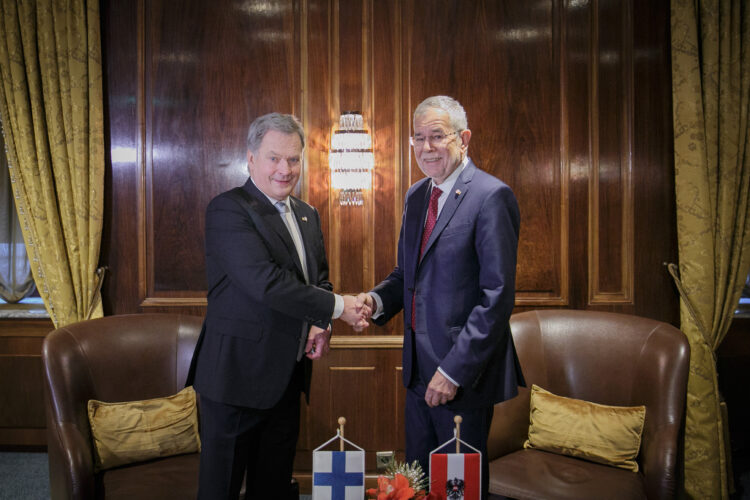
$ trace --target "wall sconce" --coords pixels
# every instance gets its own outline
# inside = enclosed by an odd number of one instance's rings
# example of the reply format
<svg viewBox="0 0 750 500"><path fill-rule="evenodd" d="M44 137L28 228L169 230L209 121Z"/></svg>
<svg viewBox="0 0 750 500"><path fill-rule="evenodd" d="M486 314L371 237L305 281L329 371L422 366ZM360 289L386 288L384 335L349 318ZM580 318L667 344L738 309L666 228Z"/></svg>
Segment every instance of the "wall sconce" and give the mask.
<svg viewBox="0 0 750 500"><path fill-rule="evenodd" d="M363 202L363 190L372 188L372 171L374 167L374 158L371 135L364 129L363 116L357 111L346 111L340 116L339 129L334 131L331 138L331 146L329 154L329 165L331 172L331 184L333 189L339 190L339 205L346 206L361 206Z"/></svg>

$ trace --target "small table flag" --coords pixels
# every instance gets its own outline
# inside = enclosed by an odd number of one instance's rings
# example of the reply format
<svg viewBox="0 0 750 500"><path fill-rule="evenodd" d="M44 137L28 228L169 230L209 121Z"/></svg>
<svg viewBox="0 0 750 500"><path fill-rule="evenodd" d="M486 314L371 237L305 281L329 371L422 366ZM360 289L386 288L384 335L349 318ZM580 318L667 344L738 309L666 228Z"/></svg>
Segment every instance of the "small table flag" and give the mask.
<svg viewBox="0 0 750 500"><path fill-rule="evenodd" d="M430 463L430 474L431 492L435 493L440 499L451 500L479 500L481 487L481 457L480 453L458 454L444 454L432 453Z"/></svg>
<svg viewBox="0 0 750 500"><path fill-rule="evenodd" d="M460 440L460 429L461 417L456 415L455 420L456 424L455 437L438 447L430 453L430 492L442 500L481 500L481 452L467 443ZM456 442L456 453L436 453L452 442ZM461 444L475 452L476 453L460 453Z"/></svg>
<svg viewBox="0 0 750 500"><path fill-rule="evenodd" d="M365 495L365 482L364 473L365 465L364 450L343 437L343 428L345 420L342 416L339 420L340 428L335 436L317 448L313 452L313 500L362 500ZM336 439L340 439L340 451L323 451L322 449ZM349 444L357 450L344 451L344 443Z"/></svg>
<svg viewBox="0 0 750 500"><path fill-rule="evenodd" d="M362 500L365 494L364 487L364 451L313 451L313 500Z"/></svg>

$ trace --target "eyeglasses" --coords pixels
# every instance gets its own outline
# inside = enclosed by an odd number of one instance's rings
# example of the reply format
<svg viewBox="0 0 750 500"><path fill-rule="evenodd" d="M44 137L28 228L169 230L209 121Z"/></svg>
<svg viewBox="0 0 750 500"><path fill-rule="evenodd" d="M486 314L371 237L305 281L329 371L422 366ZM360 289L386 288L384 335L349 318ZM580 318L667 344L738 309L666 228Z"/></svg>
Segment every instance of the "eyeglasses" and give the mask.
<svg viewBox="0 0 750 500"><path fill-rule="evenodd" d="M455 135L459 132L455 131L450 133L446 134L437 133L426 136L414 136L409 138L410 145L416 148L416 149L420 149L424 147L426 141L429 140L429 143L433 146L441 146L445 144L450 136Z"/></svg>

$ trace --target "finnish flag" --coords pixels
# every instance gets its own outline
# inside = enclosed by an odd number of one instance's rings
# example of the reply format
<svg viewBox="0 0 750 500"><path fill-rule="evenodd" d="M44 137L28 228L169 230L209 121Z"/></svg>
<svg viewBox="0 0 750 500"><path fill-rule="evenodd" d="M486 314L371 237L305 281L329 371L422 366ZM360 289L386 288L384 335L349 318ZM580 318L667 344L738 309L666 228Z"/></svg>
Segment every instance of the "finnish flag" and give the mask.
<svg viewBox="0 0 750 500"><path fill-rule="evenodd" d="M313 500L362 500L365 494L364 485L364 451L359 450L355 451L313 451Z"/></svg>

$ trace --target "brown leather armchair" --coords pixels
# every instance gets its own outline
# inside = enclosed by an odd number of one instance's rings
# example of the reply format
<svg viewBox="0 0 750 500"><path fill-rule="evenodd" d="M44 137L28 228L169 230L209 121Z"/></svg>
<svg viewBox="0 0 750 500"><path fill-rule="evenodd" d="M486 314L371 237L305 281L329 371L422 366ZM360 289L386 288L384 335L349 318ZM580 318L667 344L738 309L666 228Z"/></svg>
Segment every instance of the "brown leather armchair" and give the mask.
<svg viewBox="0 0 750 500"><path fill-rule="evenodd" d="M42 358L44 372L51 496L55 499L80 499L117 498L140 499L195 498L197 490L199 453L181 455L121 467L96 473L94 469L93 446L87 414L87 400L95 399L111 402L138 400L172 395L183 388L194 348L201 329L202 318L175 314L136 314L108 317L74 324L54 330L44 339Z"/></svg>
<svg viewBox="0 0 750 500"><path fill-rule="evenodd" d="M512 333L528 387L521 390L519 396L496 406L489 438L490 493L518 499L665 499L674 497L678 483L678 458L685 403L690 347L682 331L666 323L631 315L575 310L542 310L514 314L511 319ZM522 449L528 433L530 386L536 384L556 394L603 404L625 406L646 405L646 418L638 460L640 472L636 473L621 469L534 449Z"/></svg>

